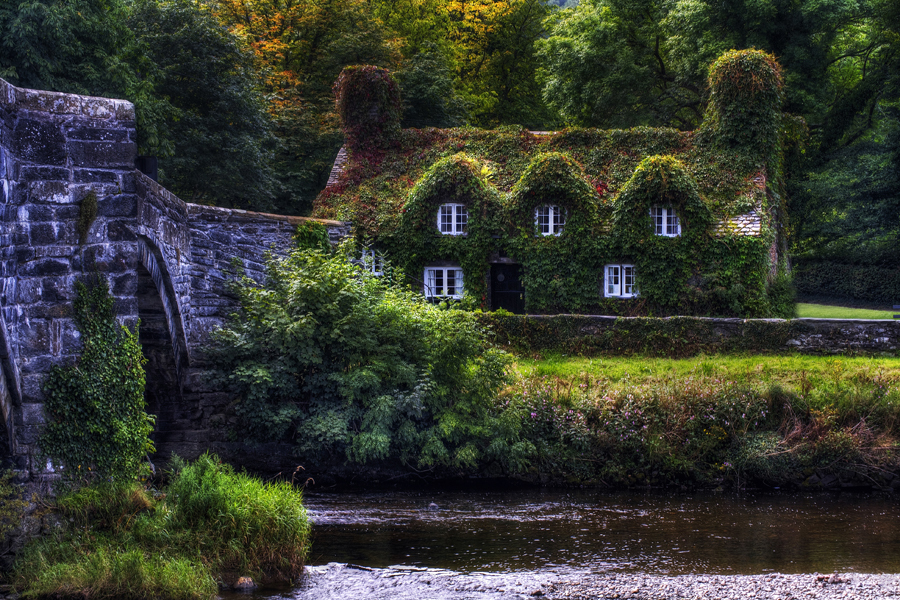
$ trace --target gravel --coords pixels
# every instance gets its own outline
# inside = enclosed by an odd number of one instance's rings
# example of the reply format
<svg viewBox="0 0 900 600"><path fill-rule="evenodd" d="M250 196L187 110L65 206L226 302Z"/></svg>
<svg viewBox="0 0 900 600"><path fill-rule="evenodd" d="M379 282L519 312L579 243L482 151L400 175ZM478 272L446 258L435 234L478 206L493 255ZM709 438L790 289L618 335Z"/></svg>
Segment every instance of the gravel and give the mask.
<svg viewBox="0 0 900 600"><path fill-rule="evenodd" d="M673 600L746 600L750 599L783 600L819 599L868 600L900 597L900 575L851 573L847 574L778 574L713 576L707 575L657 576L628 574L590 575L575 581L559 581L551 584L545 592L548 598L574 600L588 599Z"/></svg>
<svg viewBox="0 0 900 600"><path fill-rule="evenodd" d="M299 600L365 599L370 600L531 600L589 600L623 599L636 600L804 600L808 599L875 600L883 598L900 598L900 575L851 573L845 574L685 575L675 576L611 573L604 574L543 571L514 573L460 573L447 570L397 566L381 569L334 563L309 568L301 588L284 597Z"/></svg>

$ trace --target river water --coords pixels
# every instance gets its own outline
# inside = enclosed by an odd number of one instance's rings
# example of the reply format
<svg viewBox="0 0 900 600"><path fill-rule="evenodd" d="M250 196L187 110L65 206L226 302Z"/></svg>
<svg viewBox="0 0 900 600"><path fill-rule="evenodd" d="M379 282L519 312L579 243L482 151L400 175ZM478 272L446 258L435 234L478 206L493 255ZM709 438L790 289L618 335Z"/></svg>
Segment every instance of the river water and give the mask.
<svg viewBox="0 0 900 600"><path fill-rule="evenodd" d="M300 599L354 597L360 590L332 590L334 582L354 577L364 579L404 573L430 573L428 581L443 575L492 577L507 587L524 578L526 587L581 573L643 573L661 575L704 574L824 573L853 571L865 573L900 573L900 505L894 495L765 493L737 495L709 493L647 493L525 489L508 491L431 491L352 494L307 494L306 503L313 526L313 544L308 564L313 567L307 585L291 592L270 590L267 597ZM370 597L425 598L411 590L408 596L400 590ZM479 595L437 595L432 597L467 598ZM411 585L424 586L422 574Z"/></svg>

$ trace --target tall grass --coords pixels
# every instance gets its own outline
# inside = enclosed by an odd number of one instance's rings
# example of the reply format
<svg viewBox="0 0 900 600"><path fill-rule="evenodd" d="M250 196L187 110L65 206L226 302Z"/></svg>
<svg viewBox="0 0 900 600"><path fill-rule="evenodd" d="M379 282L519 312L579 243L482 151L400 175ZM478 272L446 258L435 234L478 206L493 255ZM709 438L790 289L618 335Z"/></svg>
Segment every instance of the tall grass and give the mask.
<svg viewBox="0 0 900 600"><path fill-rule="evenodd" d="M228 583L246 574L261 582L286 582L299 578L308 549L309 526L299 492L288 483L266 483L235 470L207 453L192 463L177 461L168 486L154 495L138 483L103 483L81 489L59 498L55 507L65 528L29 544L15 570L14 583L24 597L65 597L130 599L169 598L176 600L195 600L214 598L220 582Z"/></svg>
<svg viewBox="0 0 900 600"><path fill-rule="evenodd" d="M532 450L525 459L530 469L574 481L593 481L607 485L748 483L779 485L809 481L813 473L831 473L859 483L883 484L888 473L900 475L900 360L799 357L703 357L686 360L623 358L590 361L557 356L542 360L520 360L515 382L505 390L498 402L499 422L522 423L521 438Z"/></svg>

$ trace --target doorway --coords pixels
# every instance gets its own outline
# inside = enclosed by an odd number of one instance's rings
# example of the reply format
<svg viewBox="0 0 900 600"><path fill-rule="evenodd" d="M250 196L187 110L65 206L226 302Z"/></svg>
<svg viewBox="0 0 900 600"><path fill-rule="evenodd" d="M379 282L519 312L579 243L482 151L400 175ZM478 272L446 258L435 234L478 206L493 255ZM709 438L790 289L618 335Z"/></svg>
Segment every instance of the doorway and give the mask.
<svg viewBox="0 0 900 600"><path fill-rule="evenodd" d="M491 265L491 309L496 310L501 308L516 314L525 314L525 291L521 282L521 264L496 263Z"/></svg>

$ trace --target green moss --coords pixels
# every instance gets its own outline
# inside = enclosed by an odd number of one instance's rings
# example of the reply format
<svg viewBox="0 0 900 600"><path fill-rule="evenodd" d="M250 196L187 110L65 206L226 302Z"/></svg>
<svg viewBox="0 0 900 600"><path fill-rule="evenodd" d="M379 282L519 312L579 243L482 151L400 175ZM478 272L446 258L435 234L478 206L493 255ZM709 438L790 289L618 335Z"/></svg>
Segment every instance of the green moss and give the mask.
<svg viewBox="0 0 900 600"><path fill-rule="evenodd" d="M90 228L96 219L98 212L98 201L95 192L91 191L80 201L79 214L76 228L79 236L79 244L83 245L86 241Z"/></svg>

